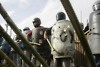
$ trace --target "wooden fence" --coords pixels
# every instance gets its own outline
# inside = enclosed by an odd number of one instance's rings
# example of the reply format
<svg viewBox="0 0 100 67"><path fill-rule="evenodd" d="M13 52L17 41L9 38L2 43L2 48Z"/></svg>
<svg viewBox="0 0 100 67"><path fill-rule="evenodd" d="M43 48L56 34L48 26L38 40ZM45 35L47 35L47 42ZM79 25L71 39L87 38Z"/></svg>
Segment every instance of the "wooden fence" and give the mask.
<svg viewBox="0 0 100 67"><path fill-rule="evenodd" d="M75 33L75 38L74 36L75 42L75 51L74 60L75 66L80 67L80 66L85 67L91 67L89 63L86 55L84 50L83 49L79 40L76 34ZM88 39L88 35L86 35L87 41Z"/></svg>

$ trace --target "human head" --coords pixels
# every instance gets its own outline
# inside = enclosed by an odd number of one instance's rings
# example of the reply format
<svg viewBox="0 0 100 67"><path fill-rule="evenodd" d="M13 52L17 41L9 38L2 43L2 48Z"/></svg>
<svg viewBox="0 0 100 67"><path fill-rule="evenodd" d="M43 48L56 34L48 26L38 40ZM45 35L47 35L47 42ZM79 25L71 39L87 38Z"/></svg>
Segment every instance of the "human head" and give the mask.
<svg viewBox="0 0 100 67"><path fill-rule="evenodd" d="M23 31L30 30L30 28L29 27L25 27L23 30Z"/></svg>
<svg viewBox="0 0 100 67"><path fill-rule="evenodd" d="M34 27L39 27L41 23L41 20L38 18L34 18L33 23Z"/></svg>
<svg viewBox="0 0 100 67"><path fill-rule="evenodd" d="M96 1L93 5L93 9L94 11L99 10L100 10L100 0Z"/></svg>
<svg viewBox="0 0 100 67"><path fill-rule="evenodd" d="M58 12L56 16L56 19L57 21L66 19L66 16L64 12Z"/></svg>

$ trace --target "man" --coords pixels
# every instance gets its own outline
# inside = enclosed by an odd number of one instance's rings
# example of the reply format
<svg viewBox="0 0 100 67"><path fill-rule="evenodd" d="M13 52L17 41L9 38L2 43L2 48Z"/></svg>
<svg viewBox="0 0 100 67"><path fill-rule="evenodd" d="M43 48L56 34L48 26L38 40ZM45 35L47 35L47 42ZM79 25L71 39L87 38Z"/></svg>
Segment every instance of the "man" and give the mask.
<svg viewBox="0 0 100 67"><path fill-rule="evenodd" d="M33 48L46 60L49 65L50 65L50 61L51 51L49 46L46 40L44 40L44 32L46 28L42 27L44 26L40 26L41 24L41 20L38 18L34 18L33 23L34 29L33 27L32 32L29 32L27 36L31 36L32 34L32 42L39 43L37 44L33 44ZM37 62L34 60L36 59L33 55L32 60L33 58L32 62L35 64L36 64L37 67L41 65L37 65Z"/></svg>
<svg viewBox="0 0 100 67"><path fill-rule="evenodd" d="M91 45L89 45L91 49L92 53L94 56L96 63L97 66L100 67L100 0L97 0L93 5L93 12L90 14L89 19L89 26L88 26L90 31L89 34L89 44Z"/></svg>
<svg viewBox="0 0 100 67"><path fill-rule="evenodd" d="M12 59L17 66L17 67L21 67L22 63L21 65L22 59L21 58L13 48L12 48L11 52L12 56ZM24 50L24 46L22 40L21 42L21 38L16 34L14 37L14 41L20 49ZM22 30L20 28L19 30L22 32Z"/></svg>
<svg viewBox="0 0 100 67"><path fill-rule="evenodd" d="M56 16L56 18L57 22L49 29L47 29L44 35L44 38L48 39L48 35L51 35L51 43L52 43L51 47L54 60L54 67L70 67L71 60L73 56L74 52L74 31L70 21L66 20L66 17L64 13L62 12L58 12Z"/></svg>
<svg viewBox="0 0 100 67"><path fill-rule="evenodd" d="M32 37L31 36L27 36L29 32L31 32L30 28L29 27L25 27L23 30L23 33L24 35L28 40L30 43L32 41ZM24 54L28 57L29 60L31 60L30 56L31 58L31 52L30 51L26 49L25 43L23 43L24 45L23 44L24 48L24 51L23 49ZM22 67L28 67L28 66L22 59Z"/></svg>
<svg viewBox="0 0 100 67"><path fill-rule="evenodd" d="M9 57L11 58L10 52L11 54L10 50L11 52L11 47L8 42L4 39L3 38L2 46L1 50ZM5 59L3 57L3 64L5 65L9 65Z"/></svg>

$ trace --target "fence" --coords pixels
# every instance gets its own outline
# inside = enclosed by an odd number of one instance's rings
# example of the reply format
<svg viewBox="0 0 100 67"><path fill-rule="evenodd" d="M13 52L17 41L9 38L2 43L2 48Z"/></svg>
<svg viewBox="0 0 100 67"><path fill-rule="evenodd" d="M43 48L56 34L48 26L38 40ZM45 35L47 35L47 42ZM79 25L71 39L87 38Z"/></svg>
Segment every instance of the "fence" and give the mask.
<svg viewBox="0 0 100 67"><path fill-rule="evenodd" d="M74 36L75 44L74 48L75 46L75 51L74 60L75 66L79 66L90 67L90 65L84 50L83 51L83 47L82 47L79 39L78 38L76 33L74 34L75 38ZM86 37L88 41L88 33L86 36Z"/></svg>

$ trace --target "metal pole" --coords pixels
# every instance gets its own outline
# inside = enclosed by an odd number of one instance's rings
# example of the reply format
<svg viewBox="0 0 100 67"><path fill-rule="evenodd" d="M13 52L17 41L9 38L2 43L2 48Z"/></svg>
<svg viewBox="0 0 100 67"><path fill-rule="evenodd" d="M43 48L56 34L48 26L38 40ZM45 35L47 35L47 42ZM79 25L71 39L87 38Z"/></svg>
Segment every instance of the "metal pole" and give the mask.
<svg viewBox="0 0 100 67"><path fill-rule="evenodd" d="M32 63L31 62L23 53L23 52L17 45L11 38L4 30L1 26L0 24L0 33L5 39L13 48L21 57L30 67L37 67Z"/></svg>
<svg viewBox="0 0 100 67"><path fill-rule="evenodd" d="M64 7L67 14L68 15L71 22L75 30L80 41L87 56L90 62L92 67L96 67L96 63L95 62L91 51L88 43L82 30L76 15L69 1L70 0L61 0L61 2L63 6Z"/></svg>
<svg viewBox="0 0 100 67"><path fill-rule="evenodd" d="M25 44L29 51L30 50L32 53L37 59L38 60L42 63L43 66L48 67L49 67L45 60L35 51L37 50L34 50L32 46L25 37L19 30L18 28L14 23L5 10L1 4L0 2L0 12L2 16L9 25L13 30L16 34L19 34L17 35L21 38L24 43L27 43Z"/></svg>
<svg viewBox="0 0 100 67"><path fill-rule="evenodd" d="M0 49L0 54L3 58L7 60L10 65L14 67L18 67L16 65L5 53Z"/></svg>

